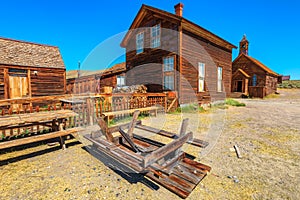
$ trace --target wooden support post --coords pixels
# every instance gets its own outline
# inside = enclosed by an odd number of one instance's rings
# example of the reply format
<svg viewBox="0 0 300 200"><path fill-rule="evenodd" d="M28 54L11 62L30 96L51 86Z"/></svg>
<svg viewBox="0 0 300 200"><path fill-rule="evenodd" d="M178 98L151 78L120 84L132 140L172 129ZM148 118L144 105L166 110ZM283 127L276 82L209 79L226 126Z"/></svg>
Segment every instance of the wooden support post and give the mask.
<svg viewBox="0 0 300 200"><path fill-rule="evenodd" d="M141 111L137 110L135 111L134 112L133 117L131 122L129 126L128 132L127 133L130 138L133 138L133 131L137 121L138 117L140 113L140 112Z"/></svg>
<svg viewBox="0 0 300 200"><path fill-rule="evenodd" d="M105 136L106 138L109 142L113 142L113 137L111 132L110 132L106 123L102 118L99 118L98 123L98 124L100 127L102 132Z"/></svg>
<svg viewBox="0 0 300 200"><path fill-rule="evenodd" d="M185 132L186 133L189 120L188 118L184 119L183 118L181 125L180 132L179 133L179 137L183 136L184 134L185 136Z"/></svg>

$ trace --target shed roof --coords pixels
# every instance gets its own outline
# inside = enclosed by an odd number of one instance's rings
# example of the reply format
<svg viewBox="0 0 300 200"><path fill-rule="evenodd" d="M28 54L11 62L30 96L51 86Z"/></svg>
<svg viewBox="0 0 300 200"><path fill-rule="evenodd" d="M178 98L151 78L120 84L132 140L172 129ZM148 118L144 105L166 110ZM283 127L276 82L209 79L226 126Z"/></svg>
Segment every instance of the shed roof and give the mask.
<svg viewBox="0 0 300 200"><path fill-rule="evenodd" d="M5 38L0 37L0 64L7 65L23 66L30 67L38 67L55 68L66 69L61 55L58 47L54 46L47 45L17 40Z"/></svg>
<svg viewBox="0 0 300 200"><path fill-rule="evenodd" d="M162 15L163 17L171 19L177 21L182 24L183 29L184 29L193 33L210 41L216 44L231 50L233 48L237 48L236 46L230 43L222 38L198 25L182 17L172 13L156 8L143 4L131 25L129 29L129 30L134 29L138 28L143 18L147 12L151 12ZM129 37L130 39L131 32L129 31L125 36L121 44L122 47L126 47Z"/></svg>
<svg viewBox="0 0 300 200"><path fill-rule="evenodd" d="M126 70L126 66L124 62L122 63L120 63L116 64L110 68L106 69L93 71L85 70L80 70L80 77L95 76L104 76L121 72L124 72ZM77 78L78 76L78 70L70 70L66 72L66 78L68 79Z"/></svg>
<svg viewBox="0 0 300 200"><path fill-rule="evenodd" d="M266 72L275 76L279 76L279 74L277 74L277 73L273 71L262 63L256 59L252 57L248 56L250 55L246 55L243 53L239 55L233 62L233 64L238 61L241 57L245 57L246 58Z"/></svg>

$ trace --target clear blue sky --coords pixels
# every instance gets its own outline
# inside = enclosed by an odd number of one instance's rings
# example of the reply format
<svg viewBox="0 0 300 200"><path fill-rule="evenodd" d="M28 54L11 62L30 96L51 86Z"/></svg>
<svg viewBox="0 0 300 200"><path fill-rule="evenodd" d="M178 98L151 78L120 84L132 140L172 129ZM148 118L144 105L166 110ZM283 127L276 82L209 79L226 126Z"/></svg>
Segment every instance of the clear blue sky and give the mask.
<svg viewBox="0 0 300 200"><path fill-rule="evenodd" d="M99 44L114 35L127 30L142 4L143 3L174 13L174 5L180 2L171 0L167 1L148 0L142 1L137 0L109 1L90 0L78 1L48 0L41 1L35 0L2 0L1 4L0 19L0 36L10 38L59 46L66 66L67 70L76 69L78 61L84 61L90 52ZM243 35L246 34L250 43L249 54L280 74L291 74L293 79L300 79L300 14L300 0L255 0L243 1L233 0L227 1L221 0L209 1L181 0L184 5L183 16L197 24L209 30L237 46ZM237 56L239 50L233 50L233 59ZM99 69L108 67L102 63L98 64Z"/></svg>

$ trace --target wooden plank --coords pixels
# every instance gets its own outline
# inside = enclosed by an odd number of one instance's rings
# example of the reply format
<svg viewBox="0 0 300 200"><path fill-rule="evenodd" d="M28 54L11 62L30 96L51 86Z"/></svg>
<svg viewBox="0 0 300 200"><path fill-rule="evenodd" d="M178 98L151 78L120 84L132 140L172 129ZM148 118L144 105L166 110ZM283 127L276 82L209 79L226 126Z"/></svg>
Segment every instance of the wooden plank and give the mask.
<svg viewBox="0 0 300 200"><path fill-rule="evenodd" d="M42 112L36 113L32 113L22 114L10 116L1 116L0 119L0 127L5 126L9 126L17 124L22 124L40 122L46 121L50 121L53 119L65 118L77 116L78 114L70 110L58 110L56 111Z"/></svg>
<svg viewBox="0 0 300 200"><path fill-rule="evenodd" d="M166 113L167 112L171 111L170 110L174 105L177 100L177 98L174 98L173 100L167 109Z"/></svg>
<svg viewBox="0 0 300 200"><path fill-rule="evenodd" d="M157 110L160 108L156 107L146 107L144 108L131 109L127 110L116 111L108 112L103 112L102 114L106 116L120 115L125 114L129 114L134 113L137 109L141 111L141 112L146 111Z"/></svg>
<svg viewBox="0 0 300 200"><path fill-rule="evenodd" d="M136 128L147 131L158 134L164 136L171 138L173 138L177 135L176 134L166 131L162 130L147 126L143 125L136 125Z"/></svg>
<svg viewBox="0 0 300 200"><path fill-rule="evenodd" d="M134 152L140 152L138 148L134 143L129 136L130 135L128 135L123 131L121 127L120 126L119 131L122 136L128 143L130 145Z"/></svg>
<svg viewBox="0 0 300 200"><path fill-rule="evenodd" d="M0 149L3 149L16 146L27 144L31 143L45 140L49 139L63 136L76 133L85 129L81 128L76 127L76 128L67 129L67 130L58 131L41 135L32 136L27 138L18 139L9 141L1 142L0 143Z"/></svg>
<svg viewBox="0 0 300 200"><path fill-rule="evenodd" d="M162 158L167 155L175 151L179 148L183 146L182 145L193 138L193 134L194 133L190 132L185 135L179 138L164 146L153 152L145 157L144 162L144 167L148 167L148 166Z"/></svg>
<svg viewBox="0 0 300 200"><path fill-rule="evenodd" d="M129 125L127 133L130 138L134 137L133 136L133 131L137 121L138 115L139 117L140 112L139 110L135 110L133 115L132 120Z"/></svg>
<svg viewBox="0 0 300 200"><path fill-rule="evenodd" d="M114 140L112 133L108 127L105 121L101 118L99 118L98 121L98 125L100 126L101 130L105 136L106 138L109 142L113 142Z"/></svg>
<svg viewBox="0 0 300 200"><path fill-rule="evenodd" d="M186 133L189 120L188 118L184 119L183 118L181 125L180 132L179 133L179 137L183 136L184 134L185 136L185 132Z"/></svg>

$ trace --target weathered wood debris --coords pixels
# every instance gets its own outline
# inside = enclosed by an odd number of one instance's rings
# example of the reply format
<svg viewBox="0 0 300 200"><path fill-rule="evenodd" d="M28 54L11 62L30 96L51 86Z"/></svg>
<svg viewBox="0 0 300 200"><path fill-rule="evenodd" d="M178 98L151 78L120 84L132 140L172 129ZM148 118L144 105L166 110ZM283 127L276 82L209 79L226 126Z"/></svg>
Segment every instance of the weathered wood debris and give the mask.
<svg viewBox="0 0 300 200"><path fill-rule="evenodd" d="M198 139L193 139L193 132L187 132L188 119L183 120L182 123L179 134L175 134L170 132L153 128L148 126L142 125L141 121L137 120L140 111L134 111L132 122L125 124L109 128L103 119L99 117L99 125L103 135L94 133L86 135L85 137L92 142L97 151L107 154L110 157L135 171L135 172L143 174L147 177L183 198L187 197L197 185L207 174L212 168L193 160L190 155L182 151L183 144L188 143L205 148L209 143ZM174 139L171 143L165 144L145 137L138 134L139 130L142 130L153 134L154 133ZM113 133L118 131L120 135L114 136Z"/></svg>

